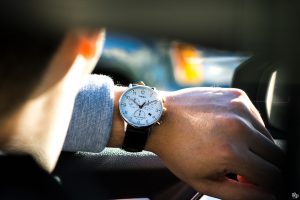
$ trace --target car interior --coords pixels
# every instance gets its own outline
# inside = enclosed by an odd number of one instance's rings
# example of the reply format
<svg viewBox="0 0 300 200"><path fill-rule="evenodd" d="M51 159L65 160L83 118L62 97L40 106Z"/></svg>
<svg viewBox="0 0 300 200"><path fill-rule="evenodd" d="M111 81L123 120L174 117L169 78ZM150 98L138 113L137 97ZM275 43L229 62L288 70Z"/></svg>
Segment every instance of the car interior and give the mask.
<svg viewBox="0 0 300 200"><path fill-rule="evenodd" d="M213 0L185 1L144 1L130 0L126 1L106 0L70 1L47 1L43 2L27 1L25 10L17 9L14 14L24 15L24 21L20 22L12 19L10 23L25 26L35 31L35 26L39 25L43 27L41 34L55 34L73 27L83 26L94 27L106 27L107 31L108 43L111 34L117 33L122 36L127 36L151 45L158 44L157 41L163 41L168 46L155 51L164 64L148 63L143 67L164 68L166 76L160 76L158 81L148 74L142 77L145 82L154 82L157 88L173 90L189 86L233 87L243 89L261 114L267 128L275 139L276 144L287 153L286 168L284 174L284 180L286 188L282 188L282 194L281 199L290 199L293 192L299 193L300 183L300 166L299 109L297 91L299 80L297 73L299 47L295 44L298 38L295 30L297 18L296 6L292 2L280 1ZM215 199L204 195L180 180L167 169L156 155L150 152L144 151L140 153L129 153L119 149L107 148L102 152L98 153L80 152L62 152L54 173L64 185L69 194L76 199L171 199L178 200ZM216 77L216 86L211 82L204 82L209 74L204 75L203 81L182 83L176 79L174 64L170 53L173 47L174 41L189 45L194 48L191 52L204 52L208 49L224 52L229 52L242 59L231 68L232 72L229 81L220 83ZM134 68L128 69L120 63L115 65L109 62L105 56L106 47L104 47L104 58L100 60L94 72L111 76L116 83L126 85L132 82L139 81L138 70ZM202 68L207 69L212 65L206 63ZM144 65L143 60L137 64ZM168 84L161 80L169 80ZM127 58L134 60L135 56ZM211 57L219 55L213 53ZM134 75L131 70L136 70ZM198 73L203 75L203 70Z"/></svg>

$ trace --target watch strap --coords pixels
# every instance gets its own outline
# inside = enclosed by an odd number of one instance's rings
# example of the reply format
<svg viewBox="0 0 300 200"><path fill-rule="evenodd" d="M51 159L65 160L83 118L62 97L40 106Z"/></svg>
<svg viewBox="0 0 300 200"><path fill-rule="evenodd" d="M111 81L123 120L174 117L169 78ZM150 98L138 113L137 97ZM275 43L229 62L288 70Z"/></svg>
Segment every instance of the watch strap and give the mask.
<svg viewBox="0 0 300 200"><path fill-rule="evenodd" d="M123 149L126 151L133 152L139 152L143 150L145 146L146 142L151 130L151 127L147 127L139 128L134 127L128 124L125 132L125 136L122 148Z"/></svg>

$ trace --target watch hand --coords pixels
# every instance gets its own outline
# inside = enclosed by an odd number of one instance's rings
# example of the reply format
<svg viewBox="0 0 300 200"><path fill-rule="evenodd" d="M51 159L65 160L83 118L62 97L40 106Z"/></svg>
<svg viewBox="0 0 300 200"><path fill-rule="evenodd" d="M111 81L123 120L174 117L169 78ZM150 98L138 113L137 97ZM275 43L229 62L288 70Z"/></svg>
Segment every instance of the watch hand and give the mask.
<svg viewBox="0 0 300 200"><path fill-rule="evenodd" d="M146 102L145 102L140 106L138 107L141 109L142 109Z"/></svg>
<svg viewBox="0 0 300 200"><path fill-rule="evenodd" d="M150 102L149 102L142 106L148 105L152 103L157 101L158 100L154 100Z"/></svg>
<svg viewBox="0 0 300 200"><path fill-rule="evenodd" d="M134 99L129 99L138 106L140 107L140 106L137 102L136 103Z"/></svg>

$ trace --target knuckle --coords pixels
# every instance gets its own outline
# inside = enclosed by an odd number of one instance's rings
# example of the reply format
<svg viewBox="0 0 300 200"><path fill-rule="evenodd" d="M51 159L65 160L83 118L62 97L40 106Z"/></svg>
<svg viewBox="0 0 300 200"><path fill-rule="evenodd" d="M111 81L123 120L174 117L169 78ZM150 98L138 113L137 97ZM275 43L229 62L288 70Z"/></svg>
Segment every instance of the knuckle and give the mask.
<svg viewBox="0 0 300 200"><path fill-rule="evenodd" d="M243 129L243 122L240 118L235 115L231 115L227 117L223 117L222 119L219 119L219 121L222 125L223 127L227 127L232 130L239 131Z"/></svg>
<svg viewBox="0 0 300 200"><path fill-rule="evenodd" d="M231 88L230 92L231 92L232 95L236 97L244 96L247 94L241 89L235 88Z"/></svg>
<svg viewBox="0 0 300 200"><path fill-rule="evenodd" d="M235 114L241 115L243 113L248 113L248 115L251 111L250 112L250 107L247 101L245 101L242 99L238 98L238 99L231 100L229 103L228 107L231 112Z"/></svg>
<svg viewBox="0 0 300 200"><path fill-rule="evenodd" d="M219 153L220 151L220 160L224 161L223 162L223 164L225 167L227 162L228 164L237 157L238 153L238 152L234 145L230 143L225 143L221 144L218 148Z"/></svg>
<svg viewBox="0 0 300 200"><path fill-rule="evenodd" d="M230 105L229 105L232 110L241 111L245 110L246 109L246 105L245 104L242 100L238 99L235 99L230 101Z"/></svg>

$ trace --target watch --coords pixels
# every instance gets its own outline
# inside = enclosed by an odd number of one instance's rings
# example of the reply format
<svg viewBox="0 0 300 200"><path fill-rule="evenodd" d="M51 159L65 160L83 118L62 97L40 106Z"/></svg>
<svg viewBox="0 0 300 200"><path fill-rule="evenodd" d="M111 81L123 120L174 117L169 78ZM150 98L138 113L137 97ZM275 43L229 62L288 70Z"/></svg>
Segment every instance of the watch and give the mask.
<svg viewBox="0 0 300 200"><path fill-rule="evenodd" d="M147 86L142 82L134 84L130 84L128 89L122 94L119 100L119 110L122 117L125 122L126 126L124 141L122 147L125 151L134 152L138 152L143 150L146 143L147 139L151 132L151 128L156 124L160 124L160 121L165 110L163 103L163 99L160 95L155 88Z"/></svg>

